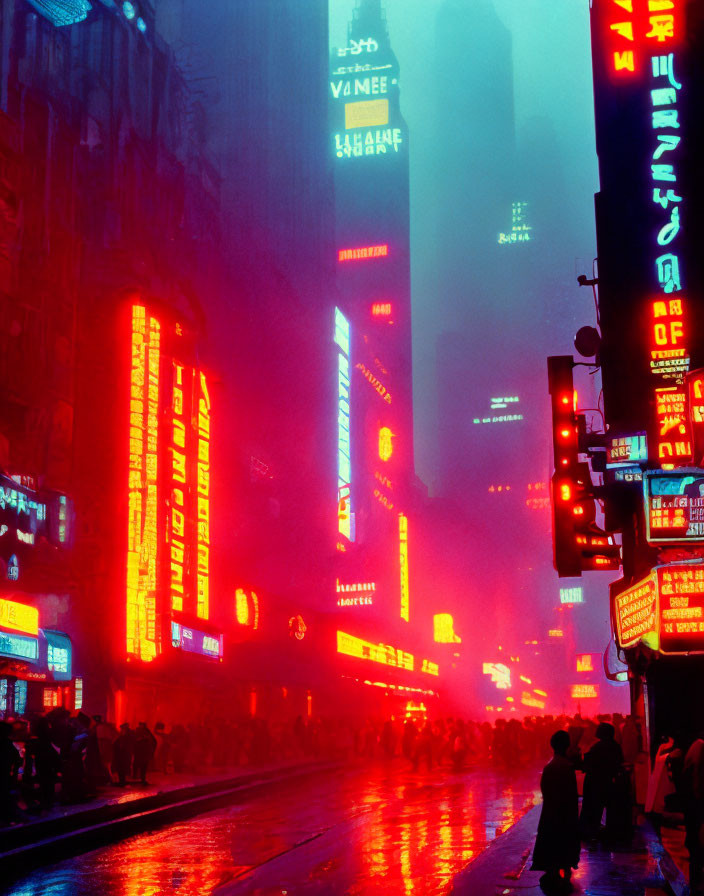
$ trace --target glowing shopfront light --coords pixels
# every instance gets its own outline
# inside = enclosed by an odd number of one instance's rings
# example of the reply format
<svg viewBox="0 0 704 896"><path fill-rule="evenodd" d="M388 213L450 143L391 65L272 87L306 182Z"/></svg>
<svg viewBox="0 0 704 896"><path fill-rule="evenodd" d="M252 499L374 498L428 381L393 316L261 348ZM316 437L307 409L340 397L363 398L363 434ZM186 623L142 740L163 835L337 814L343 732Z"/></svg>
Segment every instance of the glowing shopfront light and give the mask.
<svg viewBox="0 0 704 896"><path fill-rule="evenodd" d="M37 608L14 601L0 598L0 628L19 632L31 635L37 635L39 630L38 624L39 620L39 613Z"/></svg>
<svg viewBox="0 0 704 896"><path fill-rule="evenodd" d="M438 643L461 643L462 639L454 632L454 620L452 615L448 613L435 614L433 618L434 626L434 641Z"/></svg>

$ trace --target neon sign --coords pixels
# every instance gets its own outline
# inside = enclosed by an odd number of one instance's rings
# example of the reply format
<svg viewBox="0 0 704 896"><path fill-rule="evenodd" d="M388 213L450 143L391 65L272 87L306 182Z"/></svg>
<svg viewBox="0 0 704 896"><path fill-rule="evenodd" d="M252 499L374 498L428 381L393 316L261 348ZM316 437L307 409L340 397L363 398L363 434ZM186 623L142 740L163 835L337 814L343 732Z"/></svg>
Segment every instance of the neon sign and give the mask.
<svg viewBox="0 0 704 896"><path fill-rule="evenodd" d="M239 624L251 627L253 630L257 630L259 626L259 599L256 593L252 591L246 591L241 588L237 588L235 596L235 605L236 619Z"/></svg>
<svg viewBox="0 0 704 896"><path fill-rule="evenodd" d="M544 709L546 705L546 701L532 695L528 692L523 692L521 698L521 703L525 706L532 707L530 708Z"/></svg>
<svg viewBox="0 0 704 896"><path fill-rule="evenodd" d="M184 586L184 567L186 547L185 541L186 529L186 430L187 412L184 400L184 366L174 363L172 399L172 424L173 432L171 482L171 502L169 519L170 565L170 590L172 611L183 612Z"/></svg>
<svg viewBox="0 0 704 896"><path fill-rule="evenodd" d="M680 543L704 544L704 470L684 469L663 474L658 471L646 472L644 494L646 509L646 537L649 542L655 544Z"/></svg>
<svg viewBox="0 0 704 896"><path fill-rule="evenodd" d="M646 433L638 433L631 435L627 435L609 438L606 448L606 464L608 469L634 465L643 462L647 462L647 440Z"/></svg>
<svg viewBox="0 0 704 896"><path fill-rule="evenodd" d="M454 633L454 620L452 615L448 613L435 614L433 618L434 637L434 641L438 643L461 643L462 639Z"/></svg>
<svg viewBox="0 0 704 896"><path fill-rule="evenodd" d="M571 698L576 700L587 699L593 699L598 698L598 685L594 684L573 684L570 690Z"/></svg>
<svg viewBox="0 0 704 896"><path fill-rule="evenodd" d="M159 651L159 644L156 620L157 560L157 507L159 374L161 335L159 322L153 317L147 319L145 306L135 305L132 310L128 505L128 538L126 592L126 616L127 652L145 661L153 660Z"/></svg>
<svg viewBox="0 0 704 896"><path fill-rule="evenodd" d="M616 626L616 638L620 647L625 648L633 646L657 631L657 581L654 571L649 576L617 595L614 600L614 614Z"/></svg>
<svg viewBox="0 0 704 896"><path fill-rule="evenodd" d="M357 637L337 630L337 653L371 661L377 663L413 671L414 667L414 656L410 653L388 645L371 643Z"/></svg>
<svg viewBox="0 0 704 896"><path fill-rule="evenodd" d="M400 617L406 621L409 621L409 606L410 602L409 591L409 569L408 546L408 519L402 512L399 516L399 554L400 576Z"/></svg>
<svg viewBox="0 0 704 896"><path fill-rule="evenodd" d="M392 402L392 398L391 394L386 388L378 379L361 361L356 364L356 369L358 369L385 403L390 405Z"/></svg>
<svg viewBox="0 0 704 896"><path fill-rule="evenodd" d="M0 631L0 655L35 663L38 659L38 639L18 634Z"/></svg>
<svg viewBox="0 0 704 896"><path fill-rule="evenodd" d="M511 229L509 232L500 232L498 236L498 243L501 245L522 243L532 241L533 237L531 236L532 228L527 222L526 216L527 214L528 203L524 201L512 202Z"/></svg>
<svg viewBox="0 0 704 896"><path fill-rule="evenodd" d="M39 613L37 609L31 606L5 599L0 598L0 628L12 630L31 635L37 635L39 630L38 624L39 620Z"/></svg>
<svg viewBox="0 0 704 896"><path fill-rule="evenodd" d="M223 657L223 635L215 636L172 621L171 626L172 647L188 652L219 659Z"/></svg>
<svg viewBox="0 0 704 896"><path fill-rule="evenodd" d="M361 583L342 583L338 578L336 581L336 592L339 596L337 602L337 607L353 607L367 605L373 605L373 597L377 587L375 582Z"/></svg>
<svg viewBox="0 0 704 896"><path fill-rule="evenodd" d="M508 690L511 686L511 675L509 667L501 663L489 663L485 662L482 666L482 671L484 675L489 675L492 681L499 690Z"/></svg>
<svg viewBox="0 0 704 896"><path fill-rule="evenodd" d="M209 616L209 577L210 561L209 557L210 537L209 515L210 508L210 399L205 375L201 372L197 378L199 389L197 427L197 550L197 617L207 619Z"/></svg>
<svg viewBox="0 0 704 896"><path fill-rule="evenodd" d="M658 568L657 573L659 594L660 630L660 649L665 653L689 652L693 650L704 651L704 566L697 564L683 565Z"/></svg>
<svg viewBox="0 0 704 896"><path fill-rule="evenodd" d="M352 503L351 470L350 415L350 324L340 310L335 308L335 321L334 340L339 348L338 359L338 532L349 541L354 541Z"/></svg>
<svg viewBox="0 0 704 896"><path fill-rule="evenodd" d="M392 313L392 304L389 302L376 302L372 304L371 313L373 318L377 318L384 317L382 318L390 317Z"/></svg>
<svg viewBox="0 0 704 896"><path fill-rule="evenodd" d="M569 605L576 604L580 604L584 602L583 590L581 586L576 587L560 588L560 603Z"/></svg>
<svg viewBox="0 0 704 896"><path fill-rule="evenodd" d="M593 654L583 654L581 655L577 655L576 660L576 672L592 672L596 670L593 662Z"/></svg>
<svg viewBox="0 0 704 896"><path fill-rule="evenodd" d="M385 462L389 461L393 453L393 448L392 439L394 438L394 434L389 427L380 427L379 434L379 438L378 451L380 459Z"/></svg>
<svg viewBox="0 0 704 896"><path fill-rule="evenodd" d="M356 248L342 249L338 250L338 262L354 260L361 260L371 258L386 257L389 253L389 249L388 244L380 244L371 246Z"/></svg>

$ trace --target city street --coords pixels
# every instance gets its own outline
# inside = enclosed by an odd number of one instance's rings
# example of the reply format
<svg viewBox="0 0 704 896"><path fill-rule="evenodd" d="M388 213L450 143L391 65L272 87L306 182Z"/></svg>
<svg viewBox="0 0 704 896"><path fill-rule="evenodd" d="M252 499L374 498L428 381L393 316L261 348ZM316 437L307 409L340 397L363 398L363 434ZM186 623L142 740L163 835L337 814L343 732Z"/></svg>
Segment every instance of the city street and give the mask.
<svg viewBox="0 0 704 896"><path fill-rule="evenodd" d="M436 894L448 892L454 876L482 852L498 834L510 828L538 800L538 768L522 768L513 773L486 767L455 775L446 768L414 774L398 763L391 769L380 764L333 774L324 773L313 785L310 780L276 788L254 800L126 840L33 873L4 891L11 896L80 896L99 893L108 896L147 896L154 894L301 894L371 894L375 893Z"/></svg>

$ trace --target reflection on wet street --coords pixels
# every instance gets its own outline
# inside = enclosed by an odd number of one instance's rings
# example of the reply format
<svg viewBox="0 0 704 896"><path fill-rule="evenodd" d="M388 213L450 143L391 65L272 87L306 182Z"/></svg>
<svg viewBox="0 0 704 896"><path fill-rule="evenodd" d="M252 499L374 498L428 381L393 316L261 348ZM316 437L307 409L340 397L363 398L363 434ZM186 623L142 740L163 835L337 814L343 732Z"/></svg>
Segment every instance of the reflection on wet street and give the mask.
<svg viewBox="0 0 704 896"><path fill-rule="evenodd" d="M13 896L156 896L160 894L233 894L364 894L387 893L426 896L448 892L453 876L479 854L496 835L511 826L538 798L539 769L523 769L510 773L490 768L455 775L440 769L424 775L377 766L329 774L277 787L250 802L223 809L109 846L33 873L4 891Z"/></svg>

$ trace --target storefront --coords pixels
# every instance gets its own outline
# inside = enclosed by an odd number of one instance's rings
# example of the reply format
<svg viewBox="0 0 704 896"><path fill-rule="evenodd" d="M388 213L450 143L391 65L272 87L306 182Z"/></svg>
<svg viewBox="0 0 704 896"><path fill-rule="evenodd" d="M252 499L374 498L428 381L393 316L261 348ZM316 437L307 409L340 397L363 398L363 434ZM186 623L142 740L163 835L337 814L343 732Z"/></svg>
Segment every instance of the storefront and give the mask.
<svg viewBox="0 0 704 896"><path fill-rule="evenodd" d="M0 597L0 719L37 715L49 709L60 706L72 711L81 707L82 700L82 680L73 678L72 645L70 637L62 632L39 628L39 611L28 603L22 602L13 595L13 599Z"/></svg>

